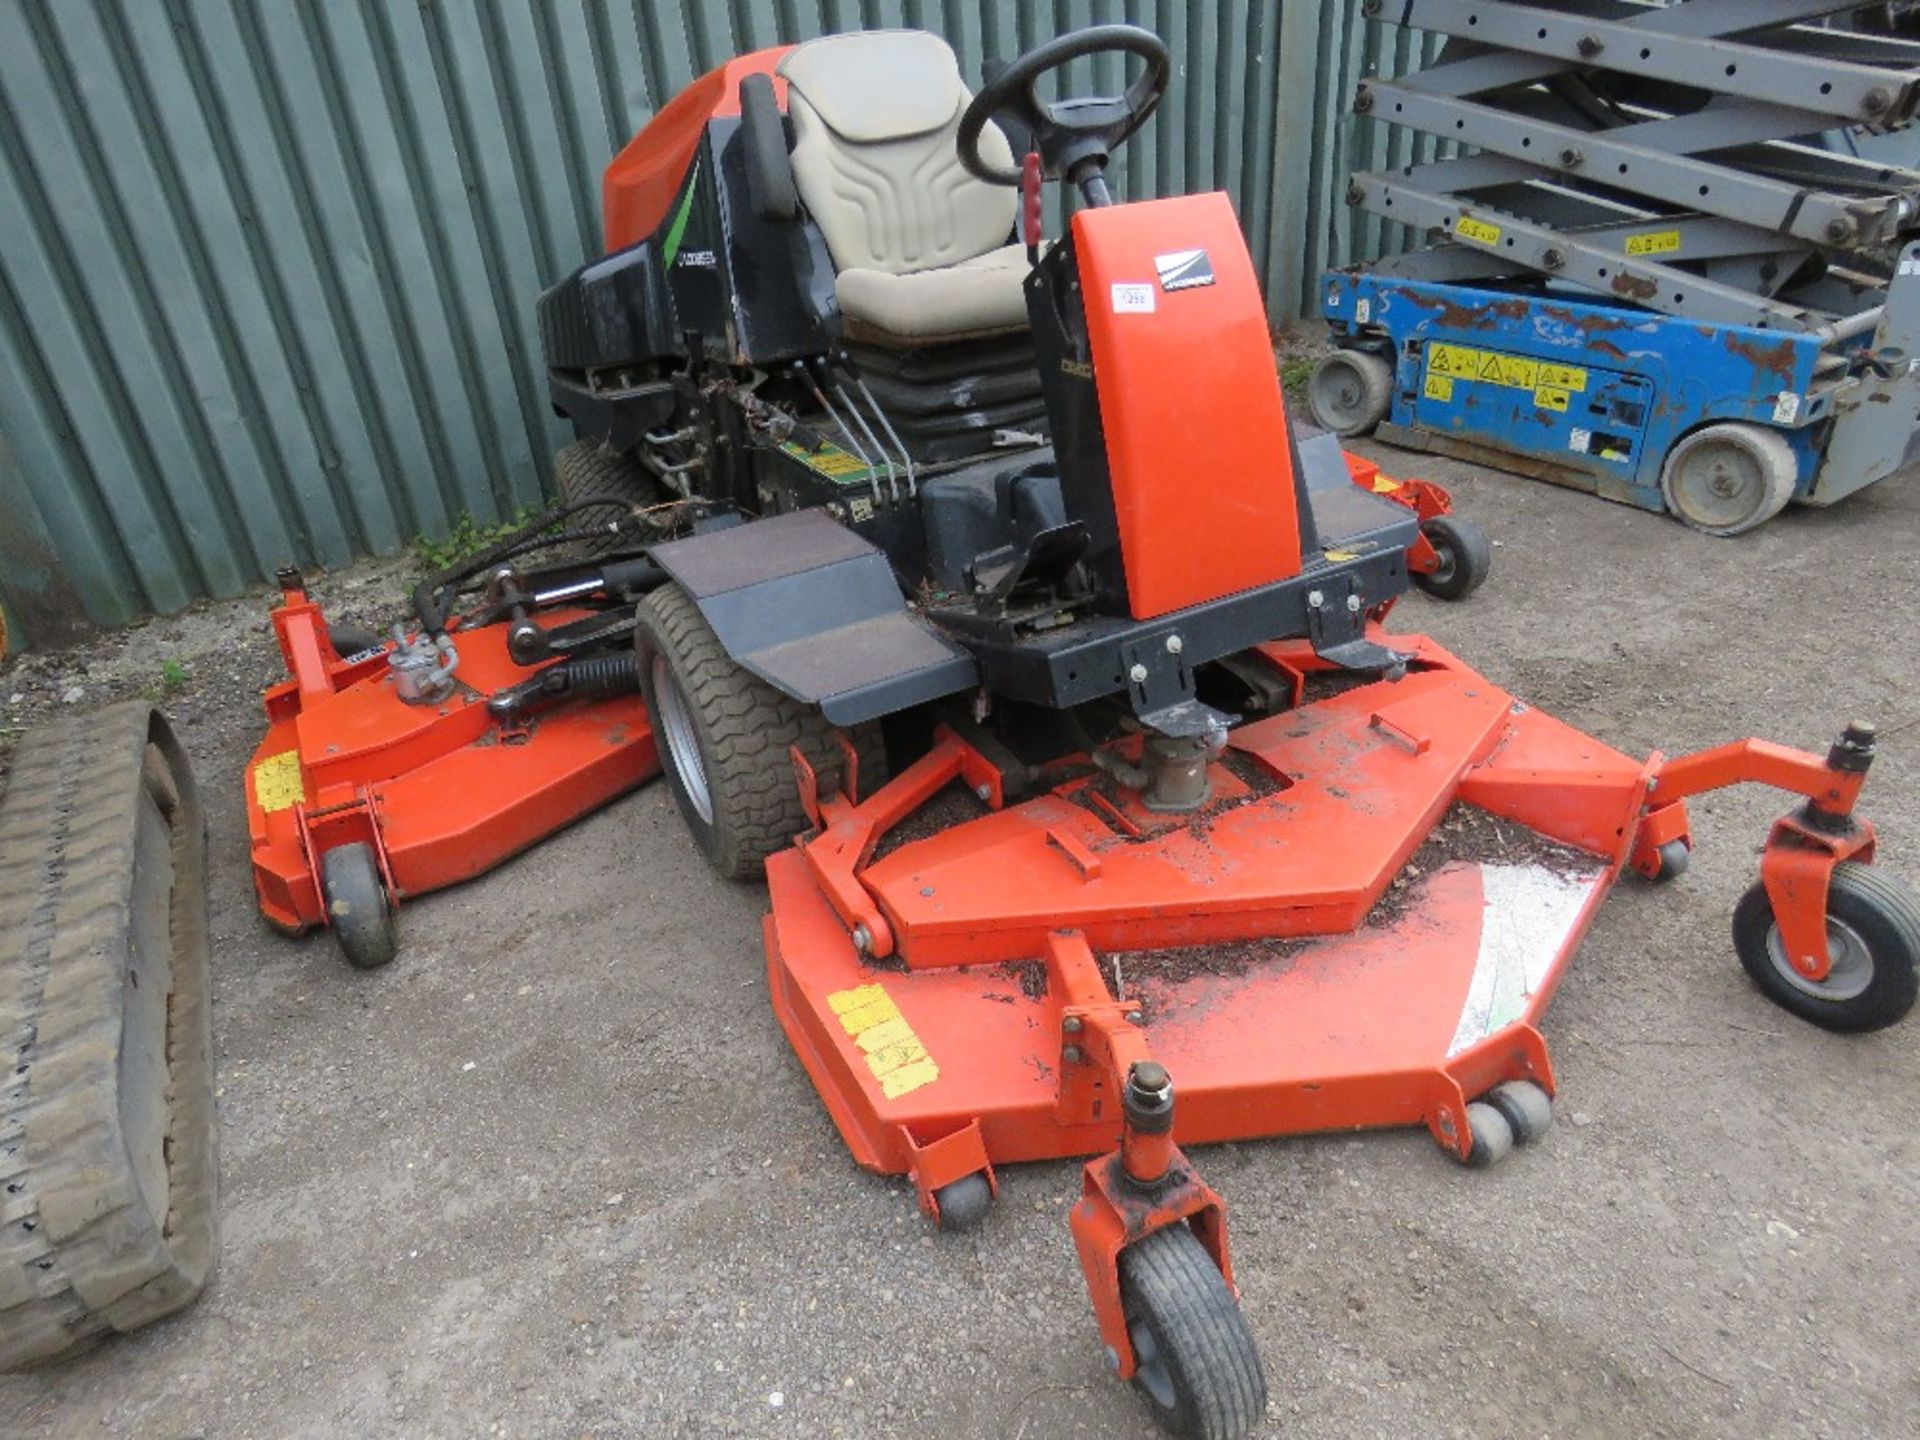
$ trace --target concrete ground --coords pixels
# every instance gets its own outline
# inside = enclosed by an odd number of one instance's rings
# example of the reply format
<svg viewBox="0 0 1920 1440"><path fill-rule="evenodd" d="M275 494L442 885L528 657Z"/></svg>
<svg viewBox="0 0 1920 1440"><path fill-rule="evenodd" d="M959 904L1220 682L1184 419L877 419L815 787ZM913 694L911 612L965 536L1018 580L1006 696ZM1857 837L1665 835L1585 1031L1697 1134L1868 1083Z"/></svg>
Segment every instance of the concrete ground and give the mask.
<svg viewBox="0 0 1920 1440"><path fill-rule="evenodd" d="M658 784L561 835L487 879L406 907L403 958L382 974L349 973L324 937L292 944L253 914L240 795L258 688L276 669L259 602L210 607L68 656L32 657L0 676L11 717L159 684L168 659L186 672L170 701L212 804L224 1255L209 1293L185 1314L48 1372L0 1380L0 1434L53 1437L622 1436L1107 1437L1145 1433L1144 1411L1105 1374L1066 1225L1075 1165L1013 1167L983 1229L959 1239L930 1234L906 1185L855 1169L768 1012L758 927L764 893L709 877ZM1554 1133L1490 1173L1459 1169L1416 1132L1221 1146L1197 1157L1232 1206L1237 1266L1274 1397L1264 1434L1298 1437L1905 1436L1920 1434L1912 1218L1920 1206L1920 1052L1913 1027L1851 1040L1810 1029L1759 998L1732 957L1727 922L1781 799L1753 789L1699 803L1693 870L1671 889L1622 883L1561 990L1547 1024L1562 1087ZM1687 749L1754 732L1822 750L1848 717L1877 719L1888 737L1866 795L1890 868L1920 880L1920 588L1912 582L1920 485L1886 485L1829 512L1792 512L1748 539L1712 542L1656 517L1518 479L1382 452L1389 469L1441 478L1499 540L1493 580L1463 607L1410 598L1396 622L1431 631L1504 685L1627 751ZM370 612L405 578L389 563L326 579L320 594Z"/></svg>

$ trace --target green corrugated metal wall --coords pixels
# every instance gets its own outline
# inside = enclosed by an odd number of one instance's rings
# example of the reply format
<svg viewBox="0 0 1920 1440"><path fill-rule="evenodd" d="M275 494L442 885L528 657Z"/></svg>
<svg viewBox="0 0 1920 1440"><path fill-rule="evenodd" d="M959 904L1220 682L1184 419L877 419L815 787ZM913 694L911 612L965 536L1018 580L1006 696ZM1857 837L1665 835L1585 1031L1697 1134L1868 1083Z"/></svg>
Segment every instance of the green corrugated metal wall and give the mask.
<svg viewBox="0 0 1920 1440"><path fill-rule="evenodd" d="M488 520L538 498L548 455L566 436L544 402L532 308L537 291L596 251L598 174L610 154L688 79L733 52L843 29L909 25L947 34L971 78L984 54L1012 55L1063 30L1111 20L1146 24L1171 42L1179 65L1170 101L1124 156L1123 194L1228 188L1241 210L1278 319L1299 312L1315 271L1380 243L1375 222L1352 219L1340 199L1357 128L1345 112L1356 76L1384 61L1393 70L1414 62L1403 35L1360 22L1351 0L578 0L0 0L0 597L17 631L46 642L255 586L285 562L327 566L443 531L463 512ZM1361 131L1367 163L1404 156Z"/></svg>

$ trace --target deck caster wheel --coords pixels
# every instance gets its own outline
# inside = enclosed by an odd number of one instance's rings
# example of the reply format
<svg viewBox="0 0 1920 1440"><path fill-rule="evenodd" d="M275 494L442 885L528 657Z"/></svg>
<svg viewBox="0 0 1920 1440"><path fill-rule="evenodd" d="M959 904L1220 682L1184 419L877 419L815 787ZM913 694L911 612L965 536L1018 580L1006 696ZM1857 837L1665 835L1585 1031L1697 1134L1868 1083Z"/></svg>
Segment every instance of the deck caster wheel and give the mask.
<svg viewBox="0 0 1920 1440"><path fill-rule="evenodd" d="M985 1174L977 1172L937 1188L933 1193L937 1205L938 1225L943 1232L960 1233L974 1228L986 1218L992 1202L992 1188Z"/></svg>
<svg viewBox="0 0 1920 1440"><path fill-rule="evenodd" d="M1646 878L1652 883L1663 884L1676 879L1685 873L1690 862L1691 847L1686 839L1676 839L1658 846L1656 850L1657 866Z"/></svg>
<svg viewBox="0 0 1920 1440"><path fill-rule="evenodd" d="M1552 1101L1540 1084L1527 1080L1506 1081L1495 1087L1484 1098L1486 1103L1498 1110L1507 1123L1516 1144L1529 1145L1541 1139L1550 1131L1553 1121Z"/></svg>
<svg viewBox="0 0 1920 1440"><path fill-rule="evenodd" d="M330 849L322 856L322 884L329 926L347 962L360 970L380 968L393 960L397 950L397 931L392 906L371 847L362 841Z"/></svg>
<svg viewBox="0 0 1920 1440"><path fill-rule="evenodd" d="M1837 1032L1856 1033L1881 1029L1899 1022L1912 1009L1920 989L1920 899L1911 888L1871 866L1851 861L1835 865L1829 888L1827 930L1831 967L1825 979L1813 981L1794 968L1787 954L1764 884L1756 884L1735 907L1733 937L1737 954L1756 985L1774 1003L1817 1026Z"/></svg>
<svg viewBox="0 0 1920 1440"><path fill-rule="evenodd" d="M1343 437L1361 436L1371 432L1388 413L1392 396L1393 374L1387 360L1369 351L1340 349L1322 358L1311 372L1307 388L1308 408L1316 424Z"/></svg>
<svg viewBox="0 0 1920 1440"><path fill-rule="evenodd" d="M1436 515L1421 523L1421 532L1439 557L1439 568L1429 573L1415 573L1411 579L1426 594L1445 601L1463 600L1485 582L1491 567L1491 545L1484 529L1472 520L1452 515Z"/></svg>
<svg viewBox="0 0 1920 1440"><path fill-rule="evenodd" d="M1466 1107L1471 1143L1465 1162L1470 1168L1488 1168L1507 1157L1513 1148L1517 1138L1514 1127L1501 1109L1486 1101L1474 1101Z"/></svg>
<svg viewBox="0 0 1920 1440"><path fill-rule="evenodd" d="M1258 1351L1240 1307L1210 1255L1188 1226L1179 1223L1154 1232L1121 1252L1119 1259L1121 1298L1138 1366L1132 1381L1163 1430L1187 1440L1236 1440L1251 1433L1266 1410L1266 1383Z"/></svg>

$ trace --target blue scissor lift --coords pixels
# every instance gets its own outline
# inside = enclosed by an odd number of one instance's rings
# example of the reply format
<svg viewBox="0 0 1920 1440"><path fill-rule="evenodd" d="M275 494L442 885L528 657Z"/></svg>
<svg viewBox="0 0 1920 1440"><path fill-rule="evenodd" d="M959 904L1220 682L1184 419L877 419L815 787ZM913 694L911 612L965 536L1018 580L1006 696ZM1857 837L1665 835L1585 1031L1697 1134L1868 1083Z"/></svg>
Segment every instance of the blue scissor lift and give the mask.
<svg viewBox="0 0 1920 1440"><path fill-rule="evenodd" d="M1337 345L1309 381L1310 408L1325 428L1483 461L1677 516L1712 535L1749 531L1793 501L1822 505L1920 464L1920 172L1840 152L1819 142L1843 126L1897 136L1920 109L1920 43L1843 28L1832 18L1856 8L1801 0L1684 0L1658 9L1579 0L1550 8L1483 0L1395 0L1392 21L1455 37L1425 72L1361 85L1356 110L1472 148L1422 164L1352 177L1348 201L1427 236L1423 249L1322 277L1321 306Z"/></svg>

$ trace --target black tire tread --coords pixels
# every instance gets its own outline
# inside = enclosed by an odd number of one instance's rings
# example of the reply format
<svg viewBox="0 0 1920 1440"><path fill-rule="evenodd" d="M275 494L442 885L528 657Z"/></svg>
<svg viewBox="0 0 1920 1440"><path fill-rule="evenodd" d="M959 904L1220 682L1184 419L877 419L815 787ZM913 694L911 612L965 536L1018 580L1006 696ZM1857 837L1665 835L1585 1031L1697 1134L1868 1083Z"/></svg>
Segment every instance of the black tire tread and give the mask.
<svg viewBox="0 0 1920 1440"><path fill-rule="evenodd" d="M707 745L707 780L714 808L713 846L708 855L716 870L729 879L749 879L762 874L766 858L789 845L808 825L788 752L797 744L814 768L824 795L841 785L843 760L836 729L816 707L797 700L746 670L731 658L692 598L676 583L657 588L639 608L640 644L657 643L677 674ZM861 791L865 794L884 779L885 757L877 725L853 728Z"/></svg>
<svg viewBox="0 0 1920 1440"><path fill-rule="evenodd" d="M637 509L660 503L666 497L657 481L630 457L612 453L596 441L576 440L557 451L554 462L554 489L560 500L568 504L589 500L615 500ZM600 556L633 543L610 536L579 542L576 552L587 557ZM576 528L616 518L613 509L596 507L569 523Z"/></svg>
<svg viewBox="0 0 1920 1440"><path fill-rule="evenodd" d="M1872 864L1843 860L1834 867L1829 890L1828 913L1856 901L1868 907L1890 930L1894 945L1904 952L1902 961L1888 964L1890 957L1876 954L1875 978L1868 990L1848 1001L1824 1002L1792 988L1775 971L1765 949L1766 934L1775 921L1764 884L1756 883L1737 905L1734 917L1735 951L1754 982L1773 1002L1824 1028L1846 1033L1860 1033L1885 1028L1907 1016L1920 993L1920 894Z"/></svg>
<svg viewBox="0 0 1920 1440"><path fill-rule="evenodd" d="M204 822L185 759L165 722L146 705L133 702L28 735L16 752L12 784L0 805L0 1092L0 1368L52 1361L110 1331L129 1331L178 1309L199 1294L214 1261L216 1164L208 974ZM166 1213L156 1216L141 1192L123 1125L121 1069L128 1024L136 843L144 817L159 816L170 851L173 881L165 913L173 985L158 1013L166 1015Z"/></svg>
<svg viewBox="0 0 1920 1440"><path fill-rule="evenodd" d="M1171 1432L1193 1440L1239 1440L1257 1426L1266 1408L1266 1383L1257 1348L1239 1304L1199 1239L1186 1224L1177 1224L1155 1232L1120 1252L1122 1291L1129 1319L1146 1318L1154 1325L1164 1348L1171 1351L1176 1388L1188 1398L1178 1415L1170 1416L1156 1409L1156 1418Z"/></svg>
<svg viewBox="0 0 1920 1440"><path fill-rule="evenodd" d="M1449 514L1435 515L1422 523L1421 530L1430 542L1453 551L1454 571L1443 581L1434 575L1415 574L1412 578L1420 589L1437 599L1455 601L1465 599L1483 584L1491 571L1491 541L1484 528L1472 520Z"/></svg>

